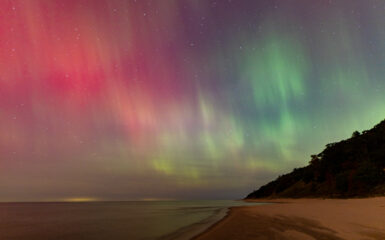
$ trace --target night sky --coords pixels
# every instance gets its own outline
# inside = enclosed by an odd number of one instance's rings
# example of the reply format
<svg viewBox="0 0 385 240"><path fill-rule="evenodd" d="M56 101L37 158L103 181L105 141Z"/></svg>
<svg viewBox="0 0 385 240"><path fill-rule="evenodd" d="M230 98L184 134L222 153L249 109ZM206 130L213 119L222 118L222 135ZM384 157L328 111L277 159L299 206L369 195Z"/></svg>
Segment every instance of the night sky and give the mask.
<svg viewBox="0 0 385 240"><path fill-rule="evenodd" d="M0 0L0 201L102 200L157 199L240 199L254 189L284 173L308 164L311 154L320 153L326 144L350 137L353 131L368 129L385 118L385 1L379 0L180 0Z"/></svg>

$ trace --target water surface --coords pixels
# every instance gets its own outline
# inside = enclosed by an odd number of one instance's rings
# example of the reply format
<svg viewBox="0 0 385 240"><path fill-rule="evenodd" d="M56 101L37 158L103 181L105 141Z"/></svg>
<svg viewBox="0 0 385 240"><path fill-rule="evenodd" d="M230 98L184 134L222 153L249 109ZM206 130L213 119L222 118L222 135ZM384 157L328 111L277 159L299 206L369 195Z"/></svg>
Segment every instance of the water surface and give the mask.
<svg viewBox="0 0 385 240"><path fill-rule="evenodd" d="M190 238L188 232L203 224L212 224L221 213L231 206L255 205L257 203L248 203L241 201L128 201L126 202L98 202L76 203L0 203L0 240L42 240L46 239L71 240L138 240L173 239Z"/></svg>

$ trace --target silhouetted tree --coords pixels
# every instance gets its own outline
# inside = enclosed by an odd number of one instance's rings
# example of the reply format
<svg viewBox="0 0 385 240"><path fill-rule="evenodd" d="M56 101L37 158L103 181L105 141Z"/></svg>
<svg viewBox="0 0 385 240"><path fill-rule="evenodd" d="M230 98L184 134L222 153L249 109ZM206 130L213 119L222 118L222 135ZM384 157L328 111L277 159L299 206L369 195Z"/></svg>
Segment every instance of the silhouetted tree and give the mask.
<svg viewBox="0 0 385 240"><path fill-rule="evenodd" d="M311 155L311 158L310 165L314 165L318 164L320 160L318 156L319 155Z"/></svg>
<svg viewBox="0 0 385 240"><path fill-rule="evenodd" d="M359 131L354 131L352 135L353 138L357 137L361 135Z"/></svg>

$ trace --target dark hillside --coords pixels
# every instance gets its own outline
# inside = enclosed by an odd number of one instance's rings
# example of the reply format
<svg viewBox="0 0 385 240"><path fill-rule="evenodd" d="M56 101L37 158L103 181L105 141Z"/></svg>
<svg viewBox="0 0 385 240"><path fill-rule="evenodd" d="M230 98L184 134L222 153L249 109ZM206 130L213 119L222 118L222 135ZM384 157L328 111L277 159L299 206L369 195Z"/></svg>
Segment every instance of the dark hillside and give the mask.
<svg viewBox="0 0 385 240"><path fill-rule="evenodd" d="M351 138L337 143L333 143L326 145L326 149L318 155L312 155L311 160L308 166L301 168L295 169L290 173L279 177L275 180L261 187L257 190L249 194L246 198L287 197L293 198L308 197L365 197L385 194L385 120L371 129L362 133L354 132Z"/></svg>

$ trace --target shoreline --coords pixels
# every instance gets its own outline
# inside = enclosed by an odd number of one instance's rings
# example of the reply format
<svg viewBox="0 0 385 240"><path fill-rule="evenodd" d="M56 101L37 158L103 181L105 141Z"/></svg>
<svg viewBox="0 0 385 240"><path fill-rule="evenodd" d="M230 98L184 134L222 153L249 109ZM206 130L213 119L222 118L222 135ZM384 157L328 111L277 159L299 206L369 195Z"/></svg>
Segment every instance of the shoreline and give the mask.
<svg viewBox="0 0 385 240"><path fill-rule="evenodd" d="M229 207L224 207L217 210L210 216L200 221L190 225L183 227L172 233L161 237L159 240L188 240L192 239L208 230L214 225L218 222L219 222L227 216L229 212Z"/></svg>
<svg viewBox="0 0 385 240"><path fill-rule="evenodd" d="M171 233L161 236L158 240L190 240L194 239L198 236L209 230L228 216L232 208L248 206L262 205L266 203L256 202L249 202L242 200L232 200L237 201L244 203L242 205L228 206L217 207L216 211L213 211L211 215L199 221L181 228Z"/></svg>
<svg viewBox="0 0 385 240"><path fill-rule="evenodd" d="M206 231L200 233L191 239L195 240L226 239L294 239L299 240L328 239L332 240L355 239L385 239L385 197L374 197L376 198L352 199L267 199L245 200L251 202L277 203L272 204L249 206L240 206L230 207L227 215L223 218L209 227Z"/></svg>
<svg viewBox="0 0 385 240"><path fill-rule="evenodd" d="M233 209L236 208L240 208L243 206L235 206L233 207L228 207L227 210L226 214L221 218L214 222L210 225L204 230L197 233L191 238L188 239L191 240L196 240L200 238L200 237L205 235L206 233L210 232L214 229L224 221L230 216Z"/></svg>

